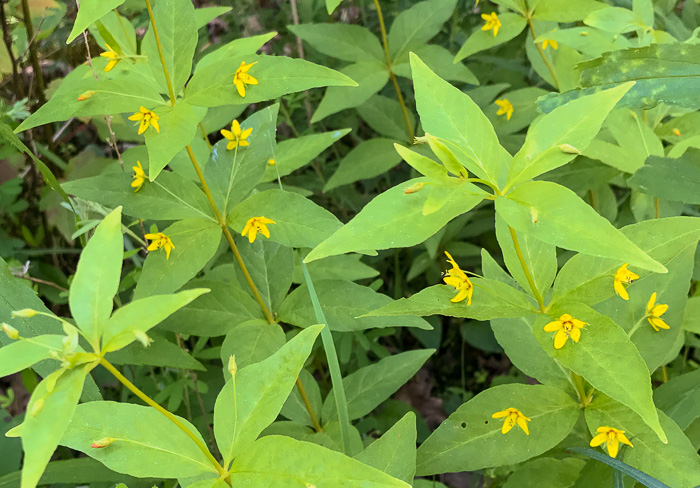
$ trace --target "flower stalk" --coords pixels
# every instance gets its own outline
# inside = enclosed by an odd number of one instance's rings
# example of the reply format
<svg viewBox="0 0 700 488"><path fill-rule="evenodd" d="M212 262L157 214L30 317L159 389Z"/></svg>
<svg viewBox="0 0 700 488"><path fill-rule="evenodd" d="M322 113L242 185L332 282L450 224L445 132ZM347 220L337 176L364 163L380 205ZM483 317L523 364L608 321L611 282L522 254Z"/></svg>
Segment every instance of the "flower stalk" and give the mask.
<svg viewBox="0 0 700 488"><path fill-rule="evenodd" d="M542 58L552 77L556 89L559 90L559 83L558 78L555 71L553 67L545 55L542 47L538 43L534 43L536 48ZM534 42L536 38L536 34L534 28L531 17L528 12L526 19Z"/></svg>
<svg viewBox="0 0 700 488"><path fill-rule="evenodd" d="M532 275L525 261L516 232L511 226L508 226L513 242L516 253L532 291L533 295L537 302L539 307L539 311L543 313L547 310L544 304L543 299L535 283Z"/></svg>

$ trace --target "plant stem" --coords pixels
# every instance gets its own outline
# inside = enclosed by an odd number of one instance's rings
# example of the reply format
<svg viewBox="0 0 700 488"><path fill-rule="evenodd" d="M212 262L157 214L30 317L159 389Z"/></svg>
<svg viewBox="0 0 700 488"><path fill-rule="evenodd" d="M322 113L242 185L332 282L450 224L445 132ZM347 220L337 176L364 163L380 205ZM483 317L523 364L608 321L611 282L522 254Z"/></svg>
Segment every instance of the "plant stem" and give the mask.
<svg viewBox="0 0 700 488"><path fill-rule="evenodd" d="M163 69L170 99L172 106L175 106L176 101L171 80L167 69L162 46L158 32L150 0L145 0L151 25L153 29L154 36L157 48Z"/></svg>
<svg viewBox="0 0 700 488"><path fill-rule="evenodd" d="M309 413L314 429L318 432L322 432L323 430L316 416L307 393L299 377L297 377L296 384L305 406L308 413Z"/></svg>
<svg viewBox="0 0 700 488"><path fill-rule="evenodd" d="M580 405L584 408L590 404L591 400L590 395L586 394L584 382L583 378L579 375L573 372L571 374L572 379L580 400Z"/></svg>
<svg viewBox="0 0 700 488"><path fill-rule="evenodd" d="M208 136L203 124L200 121L199 125L203 138L206 143L210 152L214 148L209 140Z"/></svg>
<svg viewBox="0 0 700 488"><path fill-rule="evenodd" d="M543 50L539 44L535 43L535 46L541 56L551 75L556 89L559 90L559 84L557 76L555 71L553 67L545 55ZM533 42L536 38L536 35L532 21L529 13L526 18L533 40Z"/></svg>
<svg viewBox="0 0 700 488"><path fill-rule="evenodd" d="M22 0L21 3L22 4L23 18L28 40L30 57L33 69L36 79L37 97L40 103L44 104L46 100L44 89L44 81L36 47L36 41L29 7L28 0Z"/></svg>
<svg viewBox="0 0 700 488"><path fill-rule="evenodd" d="M191 438L196 445L205 455L216 469L220 476L224 476L226 471L213 456L206 446L174 415L154 401L131 382L123 375L109 362L105 358L101 358L100 363L125 386L144 402L158 411L166 417Z"/></svg>
<svg viewBox="0 0 700 488"><path fill-rule="evenodd" d="M541 295L537 288L532 275L526 263L517 237L516 231L510 226L508 226L513 242L516 253L525 274L534 296L539 306L540 312L544 313L546 309Z"/></svg>
<svg viewBox="0 0 700 488"><path fill-rule="evenodd" d="M415 135L404 99L399 86L397 78L392 69L392 63L388 43L386 29L380 4L378 0L374 0L374 4L376 9L381 31L382 41L386 59L386 63L390 78L394 86L397 96L405 121L410 141L414 141Z"/></svg>
<svg viewBox="0 0 700 488"><path fill-rule="evenodd" d="M18 100L24 98L24 87L17 66L17 62L12 47L12 37L9 29L9 25L6 17L4 1L0 5L0 22L2 23L3 39L10 62L12 66L12 76L15 87L15 94Z"/></svg>

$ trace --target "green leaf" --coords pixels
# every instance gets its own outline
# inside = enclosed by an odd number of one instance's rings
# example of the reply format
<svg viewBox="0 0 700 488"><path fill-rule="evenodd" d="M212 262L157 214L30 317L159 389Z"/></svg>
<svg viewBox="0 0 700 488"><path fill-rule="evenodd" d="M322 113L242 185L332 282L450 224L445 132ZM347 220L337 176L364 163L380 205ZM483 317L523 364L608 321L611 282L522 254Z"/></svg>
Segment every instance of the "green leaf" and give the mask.
<svg viewBox="0 0 700 488"><path fill-rule="evenodd" d="M499 30L498 35L494 36L492 30L486 31L476 28L455 56L455 62L460 61L474 54L505 43L519 35L525 28L527 24L525 19L521 15L512 13L505 13L498 16L502 24Z"/></svg>
<svg viewBox="0 0 700 488"><path fill-rule="evenodd" d="M447 174L447 170L443 165L438 163L432 159L398 144L394 144L393 146L395 150L403 160L407 162L411 167L430 180L446 182L450 181Z"/></svg>
<svg viewBox="0 0 700 488"><path fill-rule="evenodd" d="M408 134L405 120L401 106L398 101L391 98L380 95L375 95L363 104L357 107L358 114L371 128L380 134L389 138L406 142L412 143ZM411 127L415 127L415 122L412 113L408 112Z"/></svg>
<svg viewBox="0 0 700 488"><path fill-rule="evenodd" d="M520 150L514 157L509 169L507 188L526 181L565 164L584 151L590 142L595 137L608 114L629 89L634 85L627 83L615 88L577 99L557 108L534 122L530 127L525 142Z"/></svg>
<svg viewBox="0 0 700 488"><path fill-rule="evenodd" d="M72 418L82 392L84 382L90 366L84 366L68 370L62 369L56 371L45 378L34 391L27 406L27 414L22 424L18 427L22 439L22 443L25 454L21 482L21 488L35 488L43 472L50 460ZM37 406L39 401L44 406Z"/></svg>
<svg viewBox="0 0 700 488"><path fill-rule="evenodd" d="M271 240L290 247L303 247L310 248L317 245L343 226L333 214L304 197L298 194L282 190L270 190L256 193L234 207L227 219L230 226L238 232L242 232L249 218L264 216L276 222L268 225Z"/></svg>
<svg viewBox="0 0 700 488"><path fill-rule="evenodd" d="M9 343L0 349L0 377L4 377L18 372L33 365L38 362L51 357L51 352L61 353L63 349L62 344L65 335L42 335L37 337L27 338L23 338L14 342Z"/></svg>
<svg viewBox="0 0 700 488"><path fill-rule="evenodd" d="M405 415L378 439L371 444L360 453L356 455L355 459L406 482L411 483L414 477L416 468L416 416L412 411Z"/></svg>
<svg viewBox="0 0 700 488"><path fill-rule="evenodd" d="M171 293L177 290L195 276L214 255L221 239L221 229L215 222L201 219L186 219L175 223L161 232L171 239L174 247L168 260L164 248L149 252L144 264L141 275L134 291L134 300L153 295Z"/></svg>
<svg viewBox="0 0 700 488"><path fill-rule="evenodd" d="M597 390L609 396L632 409L641 416L662 441L666 442L666 435L660 424L653 400L648 368L640 354L623 329L609 318L582 304L581 303L558 303L552 310L549 316L542 316L535 321L533 328L535 336L549 356L585 379ZM565 313L589 324L582 329L580 342L567 341L562 349L554 349L554 333L544 332L544 326ZM618 373L624 370L624 376Z"/></svg>
<svg viewBox="0 0 700 488"><path fill-rule="evenodd" d="M340 453L311 443L298 441L289 437L272 435L264 437L254 443L234 461L232 468L231 481L234 486L245 486L251 488L278 488L310 485L319 488L336 488L340 486L351 488L389 488L393 487L410 488L409 484L405 483Z"/></svg>
<svg viewBox="0 0 700 488"><path fill-rule="evenodd" d="M496 198L496 210L506 223L519 232L530 234L535 238L562 248L576 251L594 256L612 258L641 268L663 273L667 271L665 267L650 257L582 200L572 191L560 185L544 181L534 181L520 185L506 196Z"/></svg>
<svg viewBox="0 0 700 488"><path fill-rule="evenodd" d="M113 305L113 299L119 287L123 256L123 239L121 229L121 207L108 214L97 227L93 236L83 250L69 292L69 301L71 313L76 323L93 345L98 344L104 327L109 320Z"/></svg>
<svg viewBox="0 0 700 488"><path fill-rule="evenodd" d="M558 487L571 487L579 477L579 474L585 464L583 460L572 458L559 459L544 457L530 461L516 469L503 486L503 488L538 488L543 486Z"/></svg>
<svg viewBox="0 0 700 488"><path fill-rule="evenodd" d="M308 270L314 281L322 279L340 279L348 281L355 281L372 278L378 276L379 272L373 268L361 262L362 255L340 255L327 258L308 264ZM293 278L293 283L304 283L303 275L298 261L295 261L295 266Z"/></svg>
<svg viewBox="0 0 700 488"><path fill-rule="evenodd" d="M278 98L283 95L325 86L358 86L355 82L341 73L303 60L277 56L245 55L216 62L196 73L188 83L185 93L185 101L193 105L209 107L234 104L249 104ZM258 63L247 72L259 81L258 85L247 86L245 98L241 98L232 82L236 71L242 62L249 63Z"/></svg>
<svg viewBox="0 0 700 488"><path fill-rule="evenodd" d="M107 50L107 44L115 50L120 49L122 54L133 55L138 55L135 29L132 24L119 15L116 9L102 16L95 24L88 26L89 33L94 37L96 42L102 49Z"/></svg>
<svg viewBox="0 0 700 488"><path fill-rule="evenodd" d="M595 28L615 34L621 34L634 31L640 29L645 29L647 26L641 18L632 11L624 8L607 6L606 8L596 10L583 19L585 24Z"/></svg>
<svg viewBox="0 0 700 488"><path fill-rule="evenodd" d="M103 17L104 15L120 6L126 0L84 0L80 4L74 25L65 43L69 44L93 23Z"/></svg>
<svg viewBox="0 0 700 488"><path fill-rule="evenodd" d="M491 124L481 110L467 95L440 78L433 72L417 56L411 55L411 65L415 88L417 108L425 132L445 140L456 157L469 171L484 179L496 184L500 176L504 174L511 157L500 144Z"/></svg>
<svg viewBox="0 0 700 488"><path fill-rule="evenodd" d="M459 62L455 63L453 55L445 48L439 45L424 45L412 51L421 59L425 59L426 65L440 77L445 80L466 83L474 85L480 85L479 81L473 73L465 66ZM393 72L398 76L402 76L407 78L411 78L410 65L406 56L403 64L392 66Z"/></svg>
<svg viewBox="0 0 700 488"><path fill-rule="evenodd" d="M180 93L191 73L193 59L198 39L194 5L188 0L159 0L153 10L165 63L175 96ZM163 89L166 89L166 80L154 34L154 29L151 27L146 34L142 42L143 54L147 56L153 75Z"/></svg>
<svg viewBox="0 0 700 488"><path fill-rule="evenodd" d="M344 389L346 394L348 410L350 421L367 415L411 379L435 351L434 349L427 349L404 352L383 358L377 363L366 366L343 378ZM322 413L323 423L325 424L338 419L335 398L331 390L324 403Z"/></svg>
<svg viewBox="0 0 700 488"><path fill-rule="evenodd" d="M147 348L137 342L117 351L108 354L107 358L113 365L154 366L166 368L206 371L206 368L178 345L155 333L151 332L148 337L152 340Z"/></svg>
<svg viewBox="0 0 700 488"><path fill-rule="evenodd" d="M652 156L647 159L646 164L636 171L634 175L628 180L630 187L646 194L659 198L691 204L700 204L700 149L690 149L677 159Z"/></svg>
<svg viewBox="0 0 700 488"><path fill-rule="evenodd" d="M441 31L444 23L451 17L456 5L456 0L430 0L417 3L409 8L402 11L398 14L392 24L387 38L393 65L406 61L410 51L414 51L426 43Z"/></svg>
<svg viewBox="0 0 700 488"><path fill-rule="evenodd" d="M389 78L389 73L385 64L371 60L352 64L338 71L356 82L356 86L348 85L332 86L328 88L325 95L311 119L312 123L318 122L328 116L346 109L356 107L364 103L384 87Z"/></svg>
<svg viewBox="0 0 700 488"><path fill-rule="evenodd" d="M70 194L112 208L122 205L124 213L133 217L152 220L177 220L191 218L200 218L214 220L210 206L203 192L197 185L174 172L162 172L156 181L146 181L136 193L131 186L133 172L119 172L107 173L92 177L75 180L64 183L66 191Z"/></svg>
<svg viewBox="0 0 700 488"><path fill-rule="evenodd" d="M228 381L217 398L214 413L214 430L217 442L224 459L224 464L228 465L232 459L242 457L249 453L253 443L263 429L275 420L294 385L299 372L303 366L323 325L311 327L301 332L274 354L266 359L248 366L239 370L233 379Z"/></svg>
<svg viewBox="0 0 700 488"><path fill-rule="evenodd" d="M232 7L225 7L209 7L199 8L195 9L194 13L196 28L198 30L204 27L210 22L216 18L232 10Z"/></svg>
<svg viewBox="0 0 700 488"><path fill-rule="evenodd" d="M275 180L279 177L288 175L300 168L311 162L334 143L339 140L351 131L351 129L340 129L321 133L304 136L283 141L278 144L275 151L275 165L268 165L260 182L266 182Z"/></svg>
<svg viewBox="0 0 700 488"><path fill-rule="evenodd" d="M109 320L105 327L102 350L108 352L115 351L124 347L136 340L135 332L147 332L173 313L190 303L198 297L211 290L204 288L185 291L170 295L154 295L134 301L118 309Z"/></svg>
<svg viewBox="0 0 700 488"><path fill-rule="evenodd" d="M373 59L385 64L385 56L381 45L376 37L367 29L358 25L339 23L331 24L311 24L289 25L288 29L319 52L348 62L363 62Z"/></svg>
<svg viewBox="0 0 700 488"><path fill-rule="evenodd" d="M199 60L195 68L195 73L212 64L229 58L255 54L260 48L270 40L277 35L277 32L271 32L269 33L236 39L219 47L213 52L206 55ZM230 7L222 7L230 10ZM203 9L197 9L197 13Z"/></svg>
<svg viewBox="0 0 700 488"><path fill-rule="evenodd" d="M371 328L402 327L415 327L430 330L431 326L422 319L410 316L406 313L395 313L401 317L397 318L373 317L365 316L368 312L392 303L391 299L385 295L375 292L370 288L347 281L337 280L318 281L318 295L330 329L334 331L346 332L363 330ZM289 294L279 309L279 320L288 323L301 327L308 327L318 322L314 312L307 287L303 285Z"/></svg>
<svg viewBox="0 0 700 488"><path fill-rule="evenodd" d="M61 444L84 453L100 462L112 470L138 477L171 478L183 478L218 472L191 438L161 413L150 407L125 403L107 402L92 402L79 405L75 412L74 419L62 440ZM202 437L194 426L185 419L177 417L180 422L204 444ZM93 442L105 438L115 439L111 445L98 449L90 447Z"/></svg>
<svg viewBox="0 0 700 488"><path fill-rule="evenodd" d="M465 301L454 303L450 301L457 293L453 287L446 285L435 285L424 289L408 298L403 298L388 304L367 314L368 317L380 317L400 315L410 315L425 316L437 314L447 316L470 318L477 320L487 320L495 318L520 317L532 313L532 305L526 295L505 284L498 281L471 277L474 288L471 306Z"/></svg>
<svg viewBox="0 0 700 488"><path fill-rule="evenodd" d="M313 423L298 388L294 388L279 414L299 424L313 428ZM322 407L322 399L319 386L312 374L307 371L302 369L299 375L299 379L302 383L313 412L318 412L316 415L320 414Z"/></svg>
<svg viewBox="0 0 700 488"><path fill-rule="evenodd" d="M323 190L327 192L337 187L350 184L360 180L372 178L385 173L398 164L402 160L395 150L393 140L381 138L374 138L362 142L348 153L341 161L337 170L327 182Z"/></svg>
<svg viewBox="0 0 700 488"><path fill-rule="evenodd" d="M418 449L418 459L417 474L423 476L447 472L472 471L485 468L518 463L550 450L567 436L580 416L579 406L564 391L544 385L531 385L511 384L489 388L461 406L442 423ZM517 425L505 435L501 433L503 419L492 419L492 414L512 407L516 408L532 420L527 423L531 435L526 435Z"/></svg>
<svg viewBox="0 0 700 488"><path fill-rule="evenodd" d="M411 194L404 194L407 188L418 182L429 182L424 178L410 180L398 185L376 197L355 216L351 221L312 250L305 259L307 263L324 257L353 252L413 246L423 241L437 232L449 221L476 206L483 198L484 192L470 183L462 183L462 192L458 192L438 211L428 216L423 215L424 205L430 193L422 191Z"/></svg>
<svg viewBox="0 0 700 488"><path fill-rule="evenodd" d="M616 459L589 448L575 447L567 449L571 451L588 456L595 460L610 466L617 470L616 475L619 473L624 474L631 477L645 486L651 488L669 488L668 486L649 476L647 474L635 469L628 465ZM615 482L615 486L623 486L625 484L619 485Z"/></svg>
<svg viewBox="0 0 700 488"><path fill-rule="evenodd" d="M542 21L549 21L563 23L568 23L582 21L591 13L606 8L606 4L595 0L579 0L570 4L564 4L557 0L538 0L531 18Z"/></svg>
<svg viewBox="0 0 700 488"><path fill-rule="evenodd" d="M677 376L664 383L654 391L654 400L658 408L660 409L676 422L681 429L686 430L700 415L700 411L697 407L700 403L700 369L695 371Z"/></svg>
<svg viewBox="0 0 700 488"><path fill-rule="evenodd" d="M227 367L229 358L233 354L240 369L268 358L283 346L286 341L284 332L278 324L270 324L262 319L246 321L227 334L222 344L220 356L225 370L224 376L229 379Z"/></svg>

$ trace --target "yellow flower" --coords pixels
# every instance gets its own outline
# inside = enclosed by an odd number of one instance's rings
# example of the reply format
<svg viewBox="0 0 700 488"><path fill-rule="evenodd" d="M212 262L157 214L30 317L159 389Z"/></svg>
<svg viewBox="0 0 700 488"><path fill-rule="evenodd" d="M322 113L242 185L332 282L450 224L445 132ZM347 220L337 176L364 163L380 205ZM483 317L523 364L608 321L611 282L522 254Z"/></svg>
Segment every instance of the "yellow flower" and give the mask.
<svg viewBox="0 0 700 488"><path fill-rule="evenodd" d="M268 165L273 166L277 163L276 162L274 158L273 160L272 158L268 160Z"/></svg>
<svg viewBox="0 0 700 488"><path fill-rule="evenodd" d="M499 29L502 25L496 13L492 12L491 14L481 14L482 19L487 22L480 28L484 31L493 29L493 33L494 37L497 36Z"/></svg>
<svg viewBox="0 0 700 488"><path fill-rule="evenodd" d="M507 120L510 120L512 116L514 110L512 105L509 100L504 98L505 99L497 99L494 103L500 107L498 111L497 110L497 115L501 115L506 114Z"/></svg>
<svg viewBox="0 0 700 488"><path fill-rule="evenodd" d="M133 121L138 121L139 125L138 134L140 135L146 131L149 126L152 126L159 134L160 132L158 121L159 119L158 115L142 106L141 106L139 111L127 118Z"/></svg>
<svg viewBox="0 0 700 488"><path fill-rule="evenodd" d="M569 314L564 314L560 316L559 320L553 321L545 325L544 330L547 332L556 332L554 340L554 345L555 349L561 349L570 337L575 342L579 342L581 335L581 329L588 324L580 320L574 318Z"/></svg>
<svg viewBox="0 0 700 488"><path fill-rule="evenodd" d="M446 284L454 287L459 292L455 297L451 299L451 302L456 303L462 301L466 298L468 299L467 305L471 304L473 292L473 285L466 274L457 264L449 253L445 252L448 258L448 262L454 267L447 271L443 280Z"/></svg>
<svg viewBox="0 0 700 488"><path fill-rule="evenodd" d="M164 234L159 232L160 233L150 233L145 235L145 238L151 241L151 242L147 248L148 251L152 251L156 250L160 248L164 248L166 252L166 259L169 259L170 253L174 246L170 238Z"/></svg>
<svg viewBox="0 0 700 488"><path fill-rule="evenodd" d="M604 443L606 444L607 450L609 455L614 458L616 457L619 449L619 443L621 442L630 446L633 447L632 443L629 440L624 434L626 432L612 427L602 426L597 429L598 434L591 440L590 445L592 447L597 447Z"/></svg>
<svg viewBox="0 0 700 488"><path fill-rule="evenodd" d="M119 62L121 58L117 52L116 52L107 44L106 46L108 50L100 54L101 58L102 57L108 58L109 60L104 70L106 72L108 72L114 68Z"/></svg>
<svg viewBox="0 0 700 488"><path fill-rule="evenodd" d="M661 317L668 309L668 304L661 304L655 305L655 301L658 294L655 291L651 296L647 306L646 313L646 317L649 323L651 324L655 331L659 331L659 329L670 329L670 326L665 323Z"/></svg>
<svg viewBox="0 0 700 488"><path fill-rule="evenodd" d="M231 127L231 130L222 129L220 132L224 137L230 141L227 145L227 151L237 147L242 147L249 146L250 143L246 140L251 135L253 129L249 128L243 131L241 129L240 125L237 120L233 120Z"/></svg>
<svg viewBox="0 0 700 488"><path fill-rule="evenodd" d="M270 238L270 233L267 227L267 224L275 224L276 222L270 219L260 216L262 217L254 217L248 220L245 226L241 235L244 236L248 235L249 242L252 243L254 242L258 232L262 233L266 238Z"/></svg>
<svg viewBox="0 0 700 488"><path fill-rule="evenodd" d="M627 291L623 283L631 284L634 280L639 279L638 275L632 272L627 269L628 263L625 263L616 271L614 279L614 289L617 295L618 295L625 300L629 300L629 296Z"/></svg>
<svg viewBox="0 0 700 488"><path fill-rule="evenodd" d="M247 65L242 61L240 67L236 71L234 76L233 83L236 87L238 92L241 97L246 97L246 85L258 85L258 80L249 74L247 73L253 65L258 64L255 62Z"/></svg>
<svg viewBox="0 0 700 488"><path fill-rule="evenodd" d="M134 192L138 191L146 180L146 176L144 171L141 165L140 161L137 161L137 166L132 167L134 173L131 177L135 180L130 185L135 188Z"/></svg>
<svg viewBox="0 0 700 488"><path fill-rule="evenodd" d="M505 418L502 428L502 434L508 433L516 424L528 435L530 435L526 421L530 421L531 419L523 415L522 412L515 408L510 407L505 410L497 412L492 415L492 418L496 419L501 418Z"/></svg>
<svg viewBox="0 0 700 488"><path fill-rule="evenodd" d="M554 40L551 40L547 39L542 42L542 49L544 50L550 45L551 45L553 49L557 50L558 48L558 42Z"/></svg>

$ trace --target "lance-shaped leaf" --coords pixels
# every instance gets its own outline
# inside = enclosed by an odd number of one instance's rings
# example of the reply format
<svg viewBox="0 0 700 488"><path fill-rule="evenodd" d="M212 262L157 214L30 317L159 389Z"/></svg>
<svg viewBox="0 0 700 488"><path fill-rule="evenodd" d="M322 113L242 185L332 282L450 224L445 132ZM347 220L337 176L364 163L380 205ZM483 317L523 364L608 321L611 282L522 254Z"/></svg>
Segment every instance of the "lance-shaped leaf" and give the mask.
<svg viewBox="0 0 700 488"><path fill-rule="evenodd" d="M74 25L66 41L66 45L70 43L93 23L98 20L111 11L123 4L125 0L84 0L80 4Z"/></svg>
<svg viewBox="0 0 700 488"><path fill-rule="evenodd" d="M538 0L535 2L530 2L530 6L534 5L534 13L532 13L532 18L542 21L549 21L563 23L567 23L581 21L586 18L589 14L607 7L606 4L595 0L578 0L573 3L563 3L557 0Z"/></svg>
<svg viewBox="0 0 700 488"><path fill-rule="evenodd" d="M645 165L638 169L628 181L630 187L649 195L662 199L692 204L700 204L700 149L690 149L677 159L652 156L647 159Z"/></svg>
<svg viewBox="0 0 700 488"><path fill-rule="evenodd" d="M580 408L570 397L560 389L542 385L511 384L489 388L461 406L440 425L418 449L417 474L423 476L448 472L472 471L486 468L519 463L549 450L569 435L580 414ZM502 434L503 419L492 419L492 414L508 409L515 408L531 420L527 424L530 434L526 435L517 425L507 434Z"/></svg>
<svg viewBox="0 0 700 488"><path fill-rule="evenodd" d="M415 475L416 467L416 417L413 412L409 412L396 423L378 439L371 444L360 453L356 455L355 459L411 484Z"/></svg>
<svg viewBox="0 0 700 488"><path fill-rule="evenodd" d="M40 361L52 357L52 352L61 353L63 349L61 344L66 335L42 335L37 337L25 338L11 343L0 348L0 377L8 376L31 366Z"/></svg>
<svg viewBox="0 0 700 488"><path fill-rule="evenodd" d="M520 34L527 25L526 20L520 15L512 13L505 13L498 16L502 24L499 29L498 36L494 36L492 30L486 31L475 28L465 43L458 52L455 58L455 62L460 61L474 54L493 47L498 46L514 38Z"/></svg>
<svg viewBox="0 0 700 488"><path fill-rule="evenodd" d="M506 223L518 231L559 247L595 256L617 259L645 269L663 273L667 271L665 267L650 257L582 200L572 191L558 184L544 181L534 181L522 184L505 197L497 197L496 202L496 210Z"/></svg>
<svg viewBox="0 0 700 488"><path fill-rule="evenodd" d="M430 0L417 3L411 7L400 12L393 21L387 38L391 56L392 64L398 64L407 60L409 52L423 46L440 32L445 22L451 17L456 5L456 0Z"/></svg>
<svg viewBox="0 0 700 488"><path fill-rule="evenodd" d="M265 44L270 40L277 35L277 31L254 36L238 38L230 42L219 47L214 51L206 55L199 60L195 68L195 73L214 63L220 61L233 57L254 54ZM229 10L231 7L223 7ZM203 9L197 9L197 13Z"/></svg>
<svg viewBox="0 0 700 488"><path fill-rule="evenodd" d="M582 459L578 459L571 457L561 459L549 457L542 457L528 462L520 466L510 476L502 488L537 488L545 486L565 486L574 487L577 480L582 469L586 463Z"/></svg>
<svg viewBox="0 0 700 488"><path fill-rule="evenodd" d="M385 57L383 50L376 36L367 29L358 25L339 23L311 24L289 25L288 29L319 52L336 58L351 62L362 62L371 59L384 63Z"/></svg>
<svg viewBox="0 0 700 488"><path fill-rule="evenodd" d="M623 329L609 318L580 303L559 303L552 310L549 316L538 317L533 326L534 334L548 355L556 360L565 367L585 378L595 389L606 394L638 413L664 443L667 439L660 422L653 402L649 371L640 354ZM554 348L554 333L544 331L545 324L559 319L562 314L567 314L588 324L582 329L579 343L569 339L560 350Z"/></svg>
<svg viewBox="0 0 700 488"><path fill-rule="evenodd" d="M336 171L327 182L323 190L327 192L337 187L350 184L363 179L373 178L387 172L401 161L401 157L394 148L394 140L376 137L361 143L350 151L341 161Z"/></svg>
<svg viewBox="0 0 700 488"><path fill-rule="evenodd" d="M195 74L189 82L185 91L185 100L193 105L212 107L234 104L249 104L278 98L283 95L324 86L358 86L354 81L341 73L303 60L277 56L245 55L214 63ZM235 73L242 63L257 63L247 73L258 80L259 85L249 85L246 90L246 97L241 97L233 83Z"/></svg>
<svg viewBox="0 0 700 488"><path fill-rule="evenodd" d="M654 391L654 400L657 406L676 422L681 429L686 430L700 415L700 411L695 407L700 401L700 369L695 371L677 376L664 383Z"/></svg>
<svg viewBox="0 0 700 488"><path fill-rule="evenodd" d="M241 369L226 384L217 398L214 411L214 430L218 446L223 456L225 465L229 464L233 459L250 453L251 445L263 430L277 417L294 385L299 373L310 353L313 345L323 326L318 324L303 331L268 358Z"/></svg>

